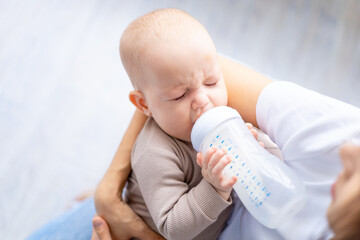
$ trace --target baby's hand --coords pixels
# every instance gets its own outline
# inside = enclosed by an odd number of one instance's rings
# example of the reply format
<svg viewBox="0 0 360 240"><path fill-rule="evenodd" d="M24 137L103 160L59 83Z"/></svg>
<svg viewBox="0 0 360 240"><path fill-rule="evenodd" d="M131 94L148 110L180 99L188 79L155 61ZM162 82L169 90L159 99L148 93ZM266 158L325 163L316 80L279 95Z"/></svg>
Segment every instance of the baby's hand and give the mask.
<svg viewBox="0 0 360 240"><path fill-rule="evenodd" d="M252 124L250 123L246 123L246 125L252 134L255 138L257 141L258 139L258 133L256 129L254 129ZM261 146L264 147L264 143L260 141L260 142L258 141Z"/></svg>
<svg viewBox="0 0 360 240"><path fill-rule="evenodd" d="M222 149L218 149L214 147L207 149L203 157L201 151L197 155L197 162L200 167L202 167L202 174L205 179L214 186L215 190L226 200L228 200L233 186L236 182L237 178L235 176L230 178L222 174L223 169L231 162L231 157L226 155L226 150Z"/></svg>

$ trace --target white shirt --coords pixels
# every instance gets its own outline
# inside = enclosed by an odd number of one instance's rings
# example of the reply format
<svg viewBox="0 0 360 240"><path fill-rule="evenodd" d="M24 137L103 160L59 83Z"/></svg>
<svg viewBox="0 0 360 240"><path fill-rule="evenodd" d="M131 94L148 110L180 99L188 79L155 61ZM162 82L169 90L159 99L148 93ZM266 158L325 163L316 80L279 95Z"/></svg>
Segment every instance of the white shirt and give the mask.
<svg viewBox="0 0 360 240"><path fill-rule="evenodd" d="M328 239L332 236L327 224L326 211L331 201L330 187L336 179L342 168L339 153L339 146L352 139L360 142L360 109L350 105L309 90L289 82L276 81L266 86L260 95L256 109L257 120L260 128L276 143L281 150L286 164L303 180L308 192L308 201L304 208L294 217L289 221L276 229L267 228L256 221L239 201L229 221L220 238L225 240L238 239L252 239L267 240L292 239L296 240L317 239Z"/></svg>

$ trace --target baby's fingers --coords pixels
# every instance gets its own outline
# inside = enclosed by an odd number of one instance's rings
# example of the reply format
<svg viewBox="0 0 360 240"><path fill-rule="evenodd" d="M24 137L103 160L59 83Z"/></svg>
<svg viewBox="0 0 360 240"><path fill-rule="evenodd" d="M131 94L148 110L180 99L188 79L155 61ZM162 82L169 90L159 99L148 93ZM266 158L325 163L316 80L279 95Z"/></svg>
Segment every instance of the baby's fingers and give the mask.
<svg viewBox="0 0 360 240"><path fill-rule="evenodd" d="M237 180L237 177L235 176L229 177L231 178L227 177L224 176L224 177L221 183L221 187L225 189L229 189L233 187Z"/></svg>
<svg viewBox="0 0 360 240"><path fill-rule="evenodd" d="M220 161L214 166L212 173L215 176L220 177L224 168L231 162L231 157L227 155L223 157L222 157Z"/></svg>
<svg viewBox="0 0 360 240"><path fill-rule="evenodd" d="M207 169L208 167L209 162L210 160L213 156L217 149L214 147L208 149L207 150L204 155L201 160L202 166L203 169Z"/></svg>
<svg viewBox="0 0 360 240"><path fill-rule="evenodd" d="M226 150L222 149L220 149L216 151L211 157L208 164L209 171L213 171L213 169L219 162L224 156L226 154Z"/></svg>
<svg viewBox="0 0 360 240"><path fill-rule="evenodd" d="M202 166L202 154L203 153L199 152L197 154L197 163L201 168Z"/></svg>

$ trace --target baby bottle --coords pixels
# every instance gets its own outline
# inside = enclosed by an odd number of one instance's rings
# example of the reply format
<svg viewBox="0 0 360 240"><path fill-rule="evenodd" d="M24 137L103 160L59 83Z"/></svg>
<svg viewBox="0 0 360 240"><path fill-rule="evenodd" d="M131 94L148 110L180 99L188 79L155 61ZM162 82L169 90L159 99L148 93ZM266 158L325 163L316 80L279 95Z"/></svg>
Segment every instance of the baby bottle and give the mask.
<svg viewBox="0 0 360 240"><path fill-rule="evenodd" d="M302 209L306 202L307 196L305 187L303 183L284 162L267 152L256 140L253 136L236 110L224 106L212 108L203 114L195 123L191 133L191 138L194 149L200 151L204 154L207 149L213 146L226 149L228 155L232 156L232 161L223 169L223 174L227 176L237 176L237 181L233 187L238 196L244 205L254 218L264 225L269 228L275 228L285 222Z"/></svg>

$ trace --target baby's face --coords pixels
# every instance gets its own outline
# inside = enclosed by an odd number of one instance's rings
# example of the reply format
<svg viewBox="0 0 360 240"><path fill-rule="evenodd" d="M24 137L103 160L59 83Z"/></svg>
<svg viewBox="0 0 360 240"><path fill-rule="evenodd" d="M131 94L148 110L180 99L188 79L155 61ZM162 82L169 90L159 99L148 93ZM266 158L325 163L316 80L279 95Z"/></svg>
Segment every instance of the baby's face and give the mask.
<svg viewBox="0 0 360 240"><path fill-rule="evenodd" d="M149 62L149 68L145 72L148 78L148 85L144 91L145 99L152 116L162 129L170 135L179 139L190 142L191 138L191 131L196 119L205 112L213 107L227 105L227 93L224 82L216 51L212 44L205 43L200 41L184 48L175 48L171 46L161 46L161 52L157 51Z"/></svg>

